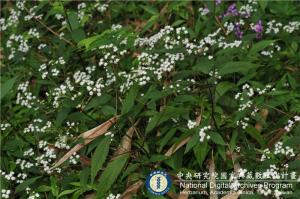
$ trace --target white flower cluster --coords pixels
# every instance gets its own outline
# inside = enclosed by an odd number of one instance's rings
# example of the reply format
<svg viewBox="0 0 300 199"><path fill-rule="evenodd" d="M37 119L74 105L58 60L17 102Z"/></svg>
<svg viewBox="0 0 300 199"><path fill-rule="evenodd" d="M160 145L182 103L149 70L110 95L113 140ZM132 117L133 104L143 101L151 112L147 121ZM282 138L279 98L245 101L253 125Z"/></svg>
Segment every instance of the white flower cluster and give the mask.
<svg viewBox="0 0 300 199"><path fill-rule="evenodd" d="M28 175L25 173L18 173L17 178L18 178L17 183L19 184L23 183L25 179L26 179Z"/></svg>
<svg viewBox="0 0 300 199"><path fill-rule="evenodd" d="M277 154L282 154L287 156L294 157L295 155L295 154L292 148L288 146L287 146L283 148L283 144L282 142L278 142L275 144L275 148L274 152L275 156Z"/></svg>
<svg viewBox="0 0 300 199"><path fill-rule="evenodd" d="M59 100L60 98L65 96L70 93L70 92L74 90L74 86L72 85L69 77L68 77L63 84L62 83L59 87L55 88L54 89L51 93L51 94L54 98L53 103L53 107L58 108L59 106Z"/></svg>
<svg viewBox="0 0 300 199"><path fill-rule="evenodd" d="M140 37L135 40L135 46L140 46L138 47L147 46L150 50L153 49L156 44L164 37L173 33L174 29L174 28L170 26L166 26L157 33L152 36L148 38L140 38Z"/></svg>
<svg viewBox="0 0 300 199"><path fill-rule="evenodd" d="M188 120L187 126L190 130L191 129L195 128L197 123L195 122L197 121Z"/></svg>
<svg viewBox="0 0 300 199"><path fill-rule="evenodd" d="M291 157L294 157L295 155L293 148L289 147L290 146L283 147L283 143L282 142L278 142L275 144L275 148L273 152L274 155L278 155L279 154ZM260 160L263 161L267 160L265 159L270 159L272 154L270 150L269 149L265 149L263 152L263 155L262 155ZM285 166L288 167L288 166L289 165Z"/></svg>
<svg viewBox="0 0 300 199"><path fill-rule="evenodd" d="M28 87L29 85L29 81L26 81L26 82L19 84L18 89L17 97L16 102L16 104L19 104L28 108L32 108L36 101L36 96L32 96L34 95L29 91Z"/></svg>
<svg viewBox="0 0 300 199"><path fill-rule="evenodd" d="M45 153L43 153L35 158L36 161L35 166L42 166L43 171L47 173L47 174L51 174L53 171L57 171L59 174L61 171L61 169L59 168L55 168L54 170L50 170L51 165L56 158L57 157L55 149L51 147L49 147L47 142L42 140L39 143L39 149L40 149Z"/></svg>
<svg viewBox="0 0 300 199"><path fill-rule="evenodd" d="M264 150L262 155L260 161L265 161L266 159L270 159L270 155L271 153L269 149L268 148Z"/></svg>
<svg viewBox="0 0 300 199"><path fill-rule="evenodd" d="M127 52L127 50L122 50L120 51L118 47L112 44L108 44L110 45L103 45L98 48L101 52L105 52L105 53L104 57L100 59L98 65L101 66L115 65L119 63L120 59L119 57L124 56Z"/></svg>
<svg viewBox="0 0 300 199"><path fill-rule="evenodd" d="M0 31L4 31L8 28L11 27L15 27L17 26L19 22L19 18L21 13L19 10L11 9L10 11L9 18L8 16L7 21L5 18L1 18L0 21Z"/></svg>
<svg viewBox="0 0 300 199"><path fill-rule="evenodd" d="M56 61L50 60L47 64L45 63L41 65L40 66L38 71L41 72L42 72L42 79L46 79L49 73L47 70L47 68L52 67L59 65L62 66L66 63L63 57L59 57ZM53 68L50 70L52 77L57 77L60 72L57 68Z"/></svg>
<svg viewBox="0 0 300 199"><path fill-rule="evenodd" d="M224 26L225 30L226 28L226 33L227 35L231 33L234 29L235 27L233 23L231 22L226 21L223 26Z"/></svg>
<svg viewBox="0 0 300 199"><path fill-rule="evenodd" d="M236 40L230 43L228 41L227 43L224 37L220 37L217 42L218 43L218 47L221 48L225 49L230 48L236 48L241 47L239 46L243 43L242 42L241 40Z"/></svg>
<svg viewBox="0 0 300 199"><path fill-rule="evenodd" d="M199 10L198 10L201 16L204 16L206 15L211 11L207 8L199 8Z"/></svg>
<svg viewBox="0 0 300 199"><path fill-rule="evenodd" d="M257 8L255 6L257 5L257 1L253 0L249 0L248 2L247 0L247 4L241 6L238 12L239 12L240 15L246 18L248 18L253 14L251 13L255 13L257 10Z"/></svg>
<svg viewBox="0 0 300 199"><path fill-rule="evenodd" d="M81 21L85 15L86 2L85 4L84 2L79 4L78 5L77 7L78 11L78 20Z"/></svg>
<svg viewBox="0 0 300 199"><path fill-rule="evenodd" d="M284 25L280 22L276 22L276 20L272 20L268 22L267 21L267 25L265 33L268 34L275 33L273 34L278 34L282 27L282 30L288 33L292 33L298 30L299 30L300 26L300 22L298 21L292 21L288 23L289 24L282 26Z"/></svg>
<svg viewBox="0 0 300 199"><path fill-rule="evenodd" d="M32 36L33 37L38 39L40 36L40 35L36 28L30 28L28 32L28 34Z"/></svg>
<svg viewBox="0 0 300 199"><path fill-rule="evenodd" d="M37 19L42 19L43 15L44 14L36 15L35 9L36 10L38 10L38 6L33 6L33 7L29 9L29 14L24 17L25 22L26 21L29 21L34 18Z"/></svg>
<svg viewBox="0 0 300 199"><path fill-rule="evenodd" d="M104 3L100 5L100 3L96 3L94 7L101 13L105 12L109 6L109 4L105 3Z"/></svg>
<svg viewBox="0 0 300 199"><path fill-rule="evenodd" d="M176 62L184 60L184 55L183 53L179 53L173 54L167 53L165 59L160 59L158 65L159 63L159 67L153 73L157 75L157 79L160 80L162 77L164 73L171 72L175 67Z"/></svg>
<svg viewBox="0 0 300 199"><path fill-rule="evenodd" d="M108 132L107 133L106 131L105 136L110 136L111 137L111 141L112 141L114 137L114 133L110 131Z"/></svg>
<svg viewBox="0 0 300 199"><path fill-rule="evenodd" d="M276 24L276 21L274 20L267 22L267 25L265 33L268 34L272 33L273 32L274 34L278 34L280 31L281 26L282 28L282 23L278 22Z"/></svg>
<svg viewBox="0 0 300 199"><path fill-rule="evenodd" d="M62 22L61 22L63 27L64 26L67 24L67 21L62 14L57 13L56 15L55 13L55 18L58 20L62 20Z"/></svg>
<svg viewBox="0 0 300 199"><path fill-rule="evenodd" d="M6 180L11 181L15 181L16 179L16 177L14 175L16 174L12 171L8 173L3 172L5 171L0 170L1 176L3 176Z"/></svg>
<svg viewBox="0 0 300 199"><path fill-rule="evenodd" d="M23 181L27 178L27 174L25 173L19 173L16 175L15 176L15 172L12 171L8 173L3 172L5 171L0 170L1 177L2 175L6 180L11 181L15 181L19 184L23 182L25 182Z"/></svg>
<svg viewBox="0 0 300 199"><path fill-rule="evenodd" d="M43 43L42 43L38 45L37 49L40 50L46 47L47 45Z"/></svg>
<svg viewBox="0 0 300 199"><path fill-rule="evenodd" d="M8 196L11 194L11 190L1 189L1 197L3 198L7 198L7 199L11 196Z"/></svg>
<svg viewBox="0 0 300 199"><path fill-rule="evenodd" d="M278 171L279 169L274 165L270 165L270 169L267 169L264 173L263 171L262 176L263 178L276 179L280 179L280 173ZM265 196L268 196L272 194L272 190L267 186L262 185L264 184L259 184L257 191L260 195L261 194ZM277 190L279 189L274 189L276 190L273 190L273 193L276 198L279 199L281 195L281 191Z"/></svg>
<svg viewBox="0 0 300 199"><path fill-rule="evenodd" d="M115 31L122 28L122 25L118 24L112 24L111 29Z"/></svg>
<svg viewBox="0 0 300 199"><path fill-rule="evenodd" d="M95 81L91 80L91 75L81 71L78 71L74 73L73 78L75 81L75 83L81 85L79 86L83 86L86 85L86 89L91 96L95 94L98 96L101 96L102 92L102 88L106 87L105 86L104 79L101 77Z"/></svg>
<svg viewBox="0 0 300 199"><path fill-rule="evenodd" d="M243 119L236 122L237 127L238 126L241 126L243 128L241 129L246 129L248 125L248 123L250 119L248 117L244 117Z"/></svg>
<svg viewBox="0 0 300 199"><path fill-rule="evenodd" d="M20 165L21 170L28 169L32 168L34 165L34 164L30 162L25 160L17 159L16 162L17 165Z"/></svg>
<svg viewBox="0 0 300 199"><path fill-rule="evenodd" d="M294 118L289 120L288 119L288 124L283 128L288 132L290 132L295 123L296 122L300 122L300 116L294 116Z"/></svg>
<svg viewBox="0 0 300 199"><path fill-rule="evenodd" d="M217 69L210 71L209 74L213 79L214 80L214 84L217 84L218 83L218 79L219 79L223 78L219 75L219 73Z"/></svg>
<svg viewBox="0 0 300 199"><path fill-rule="evenodd" d="M70 163L76 165L77 164L80 157L78 153L77 155L76 152L74 153L70 156L69 161Z"/></svg>
<svg viewBox="0 0 300 199"><path fill-rule="evenodd" d="M269 51L264 50L260 52L261 54L262 55L267 56L271 58L273 57L274 50L273 52L273 50L269 50Z"/></svg>
<svg viewBox="0 0 300 199"><path fill-rule="evenodd" d="M211 129L211 126L209 125L207 126L203 126L205 127L201 128L199 132L200 142L203 142L206 136L206 139L210 139L210 136L206 134L206 130L207 131Z"/></svg>
<svg viewBox="0 0 300 199"><path fill-rule="evenodd" d="M271 89L273 87L270 85L266 85L263 89L259 88L254 89L248 84L244 84L242 87L242 92L238 92L235 96L235 99L240 101L241 102L239 105L239 111L243 111L252 107L253 107L253 102L251 101L251 97L253 97L257 92L257 95L262 95L270 91L275 91L275 88ZM251 113L251 114L253 117L258 110L255 106L254 109Z"/></svg>
<svg viewBox="0 0 300 199"><path fill-rule="evenodd" d="M58 140L55 142L54 146L59 149L64 149L69 150L70 148L70 147L67 143L67 136L58 136Z"/></svg>
<svg viewBox="0 0 300 199"><path fill-rule="evenodd" d="M50 127L51 129L52 123L51 121L47 121L45 125L43 126L42 127L43 120L39 119L34 119L32 124L31 122L26 128L24 128L23 132L26 133L31 133L29 132L36 133L34 132L42 133L47 132L45 131L49 129Z"/></svg>
<svg viewBox="0 0 300 199"><path fill-rule="evenodd" d="M31 148L27 149L29 150L24 151L23 155L26 156L33 156L34 154L33 149Z"/></svg>
<svg viewBox="0 0 300 199"><path fill-rule="evenodd" d="M300 26L300 22L298 21L291 21L293 22L289 22L289 24L284 26L283 29L285 31L289 33L293 33L295 31L299 30Z"/></svg>
<svg viewBox="0 0 300 199"><path fill-rule="evenodd" d="M8 57L9 60L12 60L15 56L16 50L20 51L18 52L27 53L29 51L30 47L28 44L28 40L27 40L22 36L24 35L19 35L11 34L9 38L6 43L6 47L10 49L10 53ZM22 57L23 61L25 58L26 57Z"/></svg>
<svg viewBox="0 0 300 199"><path fill-rule="evenodd" d="M111 193L108 197L105 198L108 199L119 199L121 195L119 194L115 195Z"/></svg>
<svg viewBox="0 0 300 199"><path fill-rule="evenodd" d="M12 125L9 123L1 123L0 126L1 131L4 131Z"/></svg>
<svg viewBox="0 0 300 199"><path fill-rule="evenodd" d="M36 199L40 198L40 194L33 191L28 198L29 199Z"/></svg>

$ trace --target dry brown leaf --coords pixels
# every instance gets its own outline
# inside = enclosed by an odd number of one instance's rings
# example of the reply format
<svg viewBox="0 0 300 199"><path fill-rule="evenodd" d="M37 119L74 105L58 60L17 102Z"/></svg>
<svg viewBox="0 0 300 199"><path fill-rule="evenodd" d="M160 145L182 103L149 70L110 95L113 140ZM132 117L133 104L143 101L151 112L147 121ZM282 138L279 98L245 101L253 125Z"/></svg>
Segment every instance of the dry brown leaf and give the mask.
<svg viewBox="0 0 300 199"><path fill-rule="evenodd" d="M185 188L181 194L180 193L177 199L188 199L188 195L189 196L187 192L188 191L190 190L186 188L186 190Z"/></svg>
<svg viewBox="0 0 300 199"><path fill-rule="evenodd" d="M210 180L210 185L212 184L216 185L215 167L214 159L213 155L211 159L209 162L209 166ZM210 199L218 199L218 195L216 193L217 191L216 186L212 186L211 188L210 186Z"/></svg>
<svg viewBox="0 0 300 199"><path fill-rule="evenodd" d="M286 130L282 128L280 128L279 130L278 128L278 132L274 135L276 136L273 136L271 140L268 142L267 146L268 148L272 148L274 144L280 140L282 136L286 133Z"/></svg>
<svg viewBox="0 0 300 199"><path fill-rule="evenodd" d="M222 197L221 199L237 199L239 197L239 193L235 192L231 192L233 193L230 193Z"/></svg>
<svg viewBox="0 0 300 199"><path fill-rule="evenodd" d="M90 193L92 194L88 194L84 196L84 199L95 199L96 195L95 193Z"/></svg>
<svg viewBox="0 0 300 199"><path fill-rule="evenodd" d="M264 108L260 111L260 112L261 117L265 120L266 120L269 112L268 109ZM260 132L262 131L262 124L258 122L257 122L255 126L255 127L259 133Z"/></svg>
<svg viewBox="0 0 300 199"><path fill-rule="evenodd" d="M175 152L188 142L192 137L193 136L189 136L183 140L178 144L173 144L170 148L165 154L165 156L169 156L168 157L175 153Z"/></svg>
<svg viewBox="0 0 300 199"><path fill-rule="evenodd" d="M60 160L56 162L52 168L49 169L51 170L59 166L63 163L76 152L78 151L93 140L101 135L102 135L107 132L107 131L112 125L116 123L119 117L117 116L116 116L96 127L81 134L79 137L84 139L84 143L82 144L78 144L76 145L63 156Z"/></svg>
<svg viewBox="0 0 300 199"><path fill-rule="evenodd" d="M168 191L166 195L170 198L173 199L177 199L177 195L178 196L176 193L169 191L169 193Z"/></svg>
<svg viewBox="0 0 300 199"><path fill-rule="evenodd" d="M137 193L138 191L142 186L144 184L142 180L140 180L136 182L127 188L122 194L120 198L123 199L130 199L132 198L132 194Z"/></svg>
<svg viewBox="0 0 300 199"><path fill-rule="evenodd" d="M170 148L165 154L165 156L171 156L173 154L184 145L193 137L191 136L189 136L183 140L178 144L173 144ZM201 121L201 113L198 117L197 115L196 122L196 126L200 126L199 125Z"/></svg>
<svg viewBox="0 0 300 199"><path fill-rule="evenodd" d="M125 135L123 137L121 141L121 143L119 147L115 153L112 159L113 159L118 156L122 154L127 153L131 151L132 141L133 134L135 130L136 125L138 124L139 120L133 125L133 126L129 128Z"/></svg>

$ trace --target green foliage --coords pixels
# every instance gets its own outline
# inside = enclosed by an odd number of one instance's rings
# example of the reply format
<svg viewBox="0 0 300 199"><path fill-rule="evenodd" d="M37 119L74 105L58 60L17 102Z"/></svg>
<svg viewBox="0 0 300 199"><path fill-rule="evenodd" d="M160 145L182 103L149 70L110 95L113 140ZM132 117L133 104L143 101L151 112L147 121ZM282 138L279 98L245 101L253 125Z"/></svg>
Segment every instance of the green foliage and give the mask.
<svg viewBox="0 0 300 199"><path fill-rule="evenodd" d="M220 1L166 1L17 1L1 1L1 46L0 50L1 78L0 96L1 102L1 179L2 198L34 198L35 194L42 198L113 198L136 183L140 183L140 187L131 193L132 198L166 198L170 196L152 196L144 185L148 174L155 169L167 171L175 180L177 172L207 172L209 163L214 160L216 172L233 172L238 166L249 171L266 172L273 164L281 171L293 172L299 170L300 115L300 58L299 54L300 38L300 5L295 1ZM91 130L115 116L116 120L106 132L89 134ZM76 145L82 147L57 168L51 167ZM293 194L282 197L295 199L300 190L299 183L293 187ZM182 190L174 182L170 191L177 194ZM264 198L261 194L250 196L242 194L241 198ZM275 149L282 143L283 150ZM289 146L292 152L286 152ZM6 196L6 190L12 191Z"/></svg>

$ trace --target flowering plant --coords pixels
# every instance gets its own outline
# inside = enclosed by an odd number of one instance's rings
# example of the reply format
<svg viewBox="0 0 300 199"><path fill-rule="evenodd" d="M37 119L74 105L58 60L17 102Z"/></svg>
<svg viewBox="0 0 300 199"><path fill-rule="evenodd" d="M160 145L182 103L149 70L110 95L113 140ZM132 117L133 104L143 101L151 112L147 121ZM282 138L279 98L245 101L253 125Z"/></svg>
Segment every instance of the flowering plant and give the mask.
<svg viewBox="0 0 300 199"><path fill-rule="evenodd" d="M218 195L212 192L215 188L206 189L206 194L196 197L207 198L229 197L234 198L297 198L300 192L298 171L300 167L299 151L300 135L300 67L299 60L300 26L299 3L290 1L274 2L252 0L231 2L218 0L201 2L183 1L158 2L154 1L133 2L105 1L9 1L1 2L1 53L1 198L157 198L148 192L144 184L148 174L155 169L167 171L173 182L171 189L163 198L175 198L188 197L180 192L179 182L183 176L176 174L188 172L190 176L199 177L198 172L209 170L210 174L223 171L230 172L231 194ZM261 186L251 195L244 194L237 187L247 172L260 172L262 176L271 181L278 180L281 172L293 173L292 188L288 195L280 188L269 189ZM210 177L210 181L215 182L216 178Z"/></svg>

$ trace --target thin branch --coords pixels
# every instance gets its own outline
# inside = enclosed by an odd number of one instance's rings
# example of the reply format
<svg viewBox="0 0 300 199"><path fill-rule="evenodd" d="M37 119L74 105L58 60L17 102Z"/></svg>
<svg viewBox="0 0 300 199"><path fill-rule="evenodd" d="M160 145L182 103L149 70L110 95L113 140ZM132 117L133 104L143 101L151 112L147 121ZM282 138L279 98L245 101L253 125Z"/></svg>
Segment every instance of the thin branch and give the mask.
<svg viewBox="0 0 300 199"><path fill-rule="evenodd" d="M42 21L36 17L32 17L38 22L49 31L56 36L59 37L59 38L67 43L72 46L75 47L75 45L70 41L59 35L59 34L49 27ZM26 10L28 14L31 14L27 8L24 9Z"/></svg>

